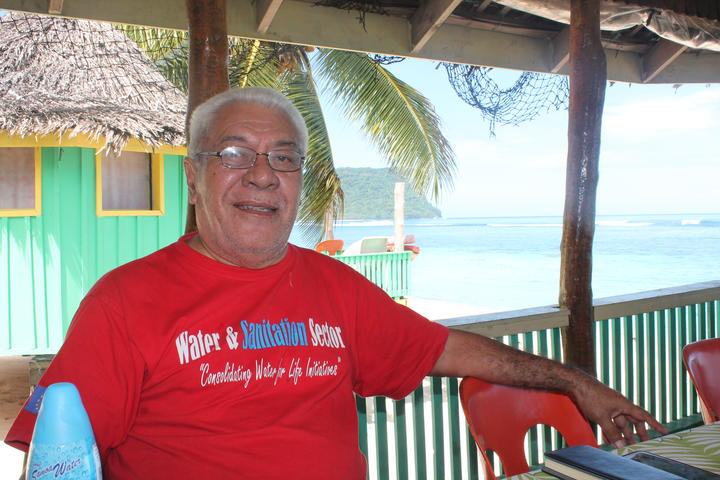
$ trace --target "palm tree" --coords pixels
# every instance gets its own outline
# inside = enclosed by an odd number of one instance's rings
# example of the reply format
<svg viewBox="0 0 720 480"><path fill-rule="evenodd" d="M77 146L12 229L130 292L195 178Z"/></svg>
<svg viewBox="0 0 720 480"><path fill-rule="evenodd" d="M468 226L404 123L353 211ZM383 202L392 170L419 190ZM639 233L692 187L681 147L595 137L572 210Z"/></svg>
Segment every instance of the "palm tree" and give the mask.
<svg viewBox="0 0 720 480"><path fill-rule="evenodd" d="M309 128L308 162L305 174L299 219L304 237L317 241L323 236L323 224L326 236L331 232L333 219L342 217L343 193L333 162L330 140L319 99L319 88L353 122L357 123L370 141L384 155L390 168L408 180L415 191L436 201L444 189L451 187L456 168L454 153L440 129L440 121L432 105L422 94L390 73L382 64L366 54L336 50L307 47L230 37L228 67L231 86L264 86L274 88L286 94L303 116ZM125 25L118 27L144 50L170 82L187 93L188 32Z"/></svg>

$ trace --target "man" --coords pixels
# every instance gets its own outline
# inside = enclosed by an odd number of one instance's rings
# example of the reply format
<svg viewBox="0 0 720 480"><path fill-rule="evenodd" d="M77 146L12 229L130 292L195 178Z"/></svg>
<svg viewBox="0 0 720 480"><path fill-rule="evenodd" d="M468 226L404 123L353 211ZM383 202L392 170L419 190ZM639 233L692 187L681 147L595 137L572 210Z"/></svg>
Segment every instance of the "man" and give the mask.
<svg viewBox="0 0 720 480"><path fill-rule="evenodd" d="M266 478L365 479L366 465L357 445L357 420L353 393L401 398L413 391L425 375L476 376L490 381L557 389L571 394L588 419L601 425L609 442L633 441L632 425L646 439L645 423L664 431L649 414L587 375L548 360L525 354L483 337L446 329L397 304L356 272L329 257L287 244L298 208L308 133L301 116L285 97L269 89L249 88L228 91L203 103L192 116L189 155L184 161L190 201L195 205L198 231L147 257L120 267L102 278L81 303L64 344L40 384L44 387L61 380L76 383L88 411L102 458L105 478ZM38 398L33 398L21 412L5 441L25 450L31 438Z"/></svg>

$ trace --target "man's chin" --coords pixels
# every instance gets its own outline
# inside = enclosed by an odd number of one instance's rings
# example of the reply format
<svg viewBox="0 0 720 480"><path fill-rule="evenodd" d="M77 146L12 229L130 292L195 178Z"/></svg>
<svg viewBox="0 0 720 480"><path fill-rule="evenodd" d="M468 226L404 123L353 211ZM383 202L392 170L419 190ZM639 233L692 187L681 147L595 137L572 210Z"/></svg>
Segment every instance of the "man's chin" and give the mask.
<svg viewBox="0 0 720 480"><path fill-rule="evenodd" d="M287 249L288 244L287 239L284 241L280 241L270 244L259 242L237 242L225 252L225 256L235 259L232 263L249 268L262 268L277 263L283 259Z"/></svg>

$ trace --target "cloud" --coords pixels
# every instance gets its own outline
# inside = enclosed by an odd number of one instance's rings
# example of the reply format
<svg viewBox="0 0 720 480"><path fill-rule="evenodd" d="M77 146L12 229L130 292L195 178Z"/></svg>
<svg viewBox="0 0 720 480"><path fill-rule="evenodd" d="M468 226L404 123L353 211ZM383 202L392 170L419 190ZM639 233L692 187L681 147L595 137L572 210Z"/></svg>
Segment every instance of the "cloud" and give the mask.
<svg viewBox="0 0 720 480"><path fill-rule="evenodd" d="M609 140L616 136L621 138L630 137L637 139L641 137L656 137L687 132L699 133L716 132L720 126L720 89L714 88L699 88L695 86L686 93L682 87L673 95L656 96L652 98L630 99L620 104L606 106L603 121L603 130Z"/></svg>
<svg viewBox="0 0 720 480"><path fill-rule="evenodd" d="M465 140L452 144L458 160L458 164L462 169L469 168L475 170L491 168L516 169L520 168L535 169L551 169L564 168L567 154L565 143L558 143L552 146L546 145L541 145L536 142L526 142L520 143L477 140Z"/></svg>

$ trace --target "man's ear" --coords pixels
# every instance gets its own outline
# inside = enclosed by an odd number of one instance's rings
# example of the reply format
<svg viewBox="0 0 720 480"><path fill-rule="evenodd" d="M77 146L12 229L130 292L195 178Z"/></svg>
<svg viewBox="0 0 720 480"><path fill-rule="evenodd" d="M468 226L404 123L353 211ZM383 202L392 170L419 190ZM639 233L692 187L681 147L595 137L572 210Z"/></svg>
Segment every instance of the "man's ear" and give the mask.
<svg viewBox="0 0 720 480"><path fill-rule="evenodd" d="M183 165L185 172L188 189L188 199L189 203L194 204L196 203L196 199L197 193L196 189L197 171L198 167L194 161L189 157L185 156L183 161Z"/></svg>

